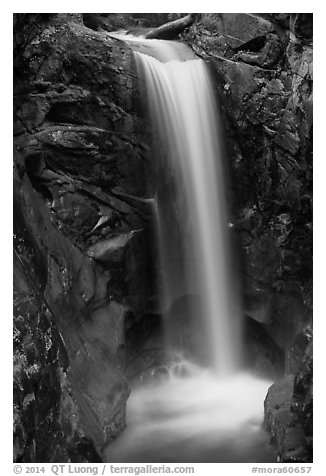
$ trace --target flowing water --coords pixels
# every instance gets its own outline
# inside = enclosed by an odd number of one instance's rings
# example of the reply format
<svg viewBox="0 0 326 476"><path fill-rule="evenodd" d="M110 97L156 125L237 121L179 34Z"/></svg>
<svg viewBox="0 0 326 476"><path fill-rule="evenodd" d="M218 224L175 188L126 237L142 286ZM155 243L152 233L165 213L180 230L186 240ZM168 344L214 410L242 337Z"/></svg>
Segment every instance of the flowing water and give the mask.
<svg viewBox="0 0 326 476"><path fill-rule="evenodd" d="M189 322L200 321L205 338L208 364L219 374L227 374L239 368L241 353L241 318L235 300L235 279L231 276L222 160L223 156L219 141L219 130L213 91L205 62L194 57L187 46L174 42L154 40L149 42L156 57L150 55L147 47L146 53L134 52L138 67L145 80L152 120L160 145L164 153L159 175L157 201L161 263L163 277L162 308L169 309L177 296L197 295L201 297L195 310L196 315L189 316ZM167 335L174 333L173 316L167 321Z"/></svg>
<svg viewBox="0 0 326 476"><path fill-rule="evenodd" d="M156 206L161 275L161 309L165 323L165 344L170 361L165 364L169 370L168 378L150 382L133 390L127 405L127 429L115 442L107 447L105 457L107 461L160 462L235 462L274 461L274 454L268 443L268 437L261 429L264 397L271 382L255 378L241 368L242 348L241 315L237 298L239 292L236 276L232 271L223 170L223 150L221 146L221 134L214 94L206 64L196 57L188 47L177 42L127 37L133 48L139 76L144 82L153 130L153 155L157 163L157 187ZM179 329L176 310L179 302L186 303L182 311L187 315ZM174 357L181 352L181 358Z"/></svg>
<svg viewBox="0 0 326 476"><path fill-rule="evenodd" d="M263 410L263 401L270 382L258 379L245 372L230 376L218 378L208 370L197 368L184 377L174 375L159 384L149 384L141 386L132 392L127 404L127 427L120 437L106 448L105 460L112 462L222 462L275 462L275 454L269 443L269 435L261 429Z"/></svg>

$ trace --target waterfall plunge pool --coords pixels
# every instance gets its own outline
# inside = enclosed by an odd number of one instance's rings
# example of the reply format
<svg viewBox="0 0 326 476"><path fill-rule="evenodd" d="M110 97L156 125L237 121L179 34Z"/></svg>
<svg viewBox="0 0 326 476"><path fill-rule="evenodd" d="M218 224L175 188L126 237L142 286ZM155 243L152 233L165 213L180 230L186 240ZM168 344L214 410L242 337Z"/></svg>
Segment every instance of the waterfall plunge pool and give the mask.
<svg viewBox="0 0 326 476"><path fill-rule="evenodd" d="M240 372L224 377L218 377L209 370L192 365L191 370L187 376L170 375L168 379L158 382L152 382L135 388L132 392L127 404L126 428L120 437L108 446L104 453L104 461L111 462L153 463L158 462L214 463L241 462L276 462L276 453L269 443L270 436L261 428L263 417L263 401L271 382L256 377L246 372Z"/></svg>

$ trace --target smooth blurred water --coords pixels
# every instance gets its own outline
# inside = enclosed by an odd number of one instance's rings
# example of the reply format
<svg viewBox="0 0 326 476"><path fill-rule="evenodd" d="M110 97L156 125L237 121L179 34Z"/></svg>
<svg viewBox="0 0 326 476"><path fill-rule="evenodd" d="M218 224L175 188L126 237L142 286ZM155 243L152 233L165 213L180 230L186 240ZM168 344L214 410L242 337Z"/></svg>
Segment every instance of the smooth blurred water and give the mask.
<svg viewBox="0 0 326 476"><path fill-rule="evenodd" d="M275 452L269 444L269 435L261 429L263 414L263 401L271 382L258 379L247 373L234 374L228 377L218 378L210 371L187 365L186 372L187 376L182 377L175 375L161 382L142 386L133 390L127 405L127 427L121 436L106 449L105 460L112 462L272 462L276 460Z"/></svg>
<svg viewBox="0 0 326 476"><path fill-rule="evenodd" d="M163 147L164 153L158 176L157 206L161 264L163 280L162 293L162 309L169 309L176 297L194 294L200 295L200 309L196 309L196 317L188 321L200 320L206 339L205 345L208 356L208 363L218 374L227 374L239 368L241 357L241 319L236 300L237 296L236 278L232 275L222 162L223 158L220 133L214 93L207 68L204 61L194 57L192 51L185 45L175 42L155 40L134 41L140 51L134 52L140 75L145 79L148 102L158 149ZM173 334L173 319L166 319L167 335Z"/></svg>

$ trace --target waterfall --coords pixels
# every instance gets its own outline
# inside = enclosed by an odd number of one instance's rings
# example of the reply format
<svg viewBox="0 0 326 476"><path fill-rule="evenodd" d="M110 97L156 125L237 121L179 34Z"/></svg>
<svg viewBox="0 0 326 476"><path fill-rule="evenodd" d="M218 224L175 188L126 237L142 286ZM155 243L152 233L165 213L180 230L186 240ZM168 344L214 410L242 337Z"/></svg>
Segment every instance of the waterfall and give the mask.
<svg viewBox="0 0 326 476"><path fill-rule="evenodd" d="M196 58L188 47L177 42L157 40L138 40L136 44L138 48L134 53L139 74L144 78L151 118L153 123L156 149L162 151L163 161L159 164L157 202L160 249L162 272L162 308L169 309L178 296L198 295L200 299L194 310L190 308L189 323L194 323L194 334L200 323L204 337L202 344L208 353L208 363L218 374L227 374L238 369L241 356L241 323L236 303L236 285L230 269L230 255L225 198L220 131L213 90L207 67L203 60ZM167 321L167 336L173 335L173 315Z"/></svg>
<svg viewBox="0 0 326 476"><path fill-rule="evenodd" d="M187 46L177 42L133 38L128 35L121 38L131 43L139 75L142 101L147 98L153 137L152 158L157 170L157 191L154 209L160 253L160 308L165 324L167 364L159 378L136 384L127 403L126 429L118 439L107 446L104 453L104 462L262 462L275 461L275 455L269 444L269 436L262 431L263 407L262 403L271 382L257 378L242 367L242 338L240 313L237 306L238 283L232 272L223 168L223 150L220 143L221 135L213 89L205 63L196 57ZM189 337L199 338L197 347L186 342ZM179 330L180 307L183 320Z"/></svg>

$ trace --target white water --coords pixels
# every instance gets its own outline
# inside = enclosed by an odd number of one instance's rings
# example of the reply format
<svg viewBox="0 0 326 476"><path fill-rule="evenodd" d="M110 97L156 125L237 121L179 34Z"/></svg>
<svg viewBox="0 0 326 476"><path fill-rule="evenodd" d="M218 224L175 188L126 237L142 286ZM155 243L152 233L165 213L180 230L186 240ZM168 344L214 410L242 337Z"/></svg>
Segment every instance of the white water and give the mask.
<svg viewBox="0 0 326 476"><path fill-rule="evenodd" d="M202 60L194 58L190 48L176 42L146 40L146 53L135 52L136 62L145 80L152 120L155 126L156 144L165 150L164 162L161 166L159 178L161 182L158 192L159 235L164 282L163 287L163 308L169 308L177 296L199 295L195 316L189 316L189 323L199 320L204 334L209 364L219 375L227 374L239 368L241 355L241 319L235 300L237 291L235 280L230 271L230 257L222 164L223 156L221 150L214 95L206 65ZM173 315L168 322L168 335L173 333Z"/></svg>
<svg viewBox="0 0 326 476"><path fill-rule="evenodd" d="M184 378L174 376L159 384L145 385L133 390L127 405L127 428L119 438L107 447L104 457L106 461L115 462L262 462L275 462L275 455L269 444L269 436L261 428L263 412L263 401L270 382L259 380L246 373L235 374L231 377L219 378L207 370L193 369L192 373Z"/></svg>
<svg viewBox="0 0 326 476"><path fill-rule="evenodd" d="M180 43L127 37L132 42L139 75L143 77L154 130L153 146L153 160L158 161L157 223L162 273L161 306L166 318L167 347L171 353L168 377L134 388L127 404L127 427L121 436L106 448L103 460L113 462L266 462L275 460L274 453L268 443L268 436L261 428L264 398L271 383L241 371L242 344L240 315L237 302L237 282L230 269L230 260L221 147L214 95L206 66L185 46ZM205 355L205 368L194 363L199 355L183 342L189 334L197 340ZM177 351L190 353L191 362L182 357L176 364L173 360ZM180 302L187 303L180 311ZM183 317L180 330L180 312Z"/></svg>

